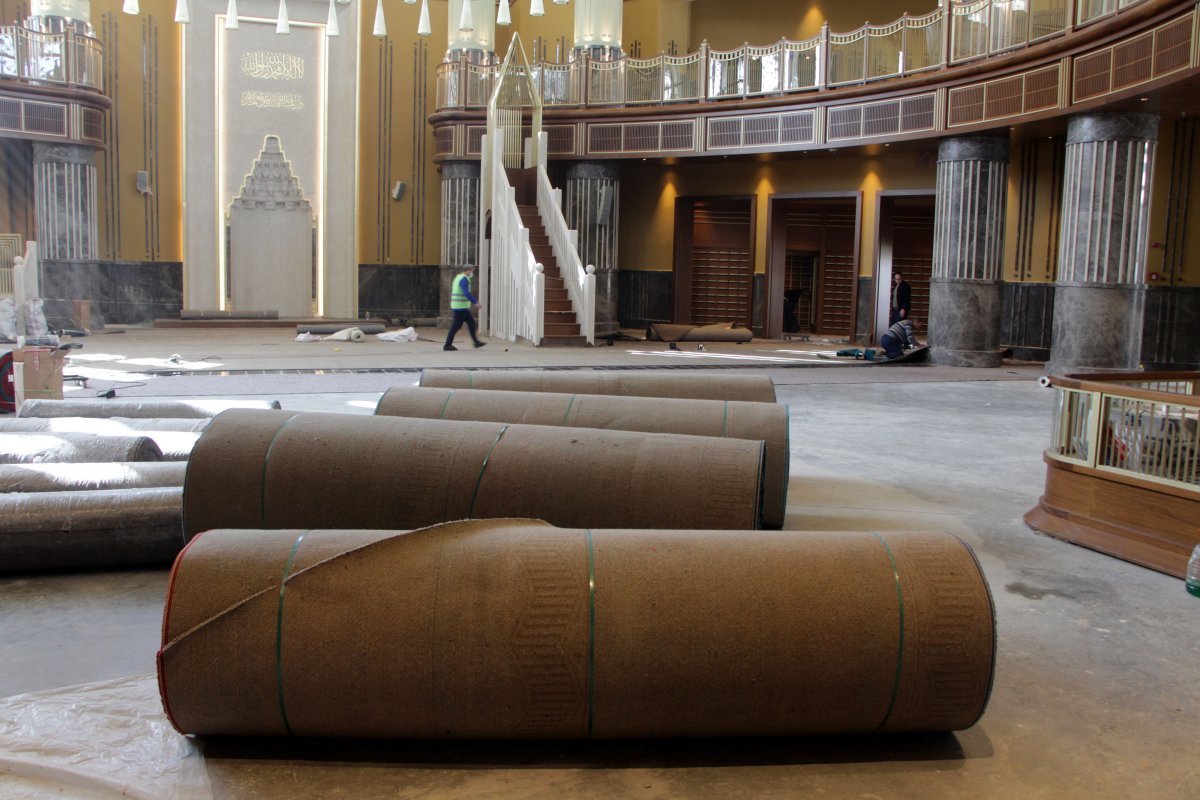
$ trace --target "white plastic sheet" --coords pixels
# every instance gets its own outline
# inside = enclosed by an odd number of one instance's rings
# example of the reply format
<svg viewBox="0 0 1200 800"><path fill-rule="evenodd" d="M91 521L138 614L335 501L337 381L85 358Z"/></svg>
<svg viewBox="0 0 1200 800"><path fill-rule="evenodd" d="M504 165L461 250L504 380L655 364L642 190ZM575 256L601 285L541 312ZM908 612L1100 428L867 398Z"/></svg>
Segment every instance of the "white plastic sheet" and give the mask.
<svg viewBox="0 0 1200 800"><path fill-rule="evenodd" d="M154 675L144 675L0 699L0 797L39 800L68 797L77 800L132 798L140 800L212 800L212 792L202 756L193 741L177 733L164 717Z"/></svg>
<svg viewBox="0 0 1200 800"><path fill-rule="evenodd" d="M376 335L378 339L382 341L399 342L408 342L417 341L418 335L412 326L394 331L381 333Z"/></svg>
<svg viewBox="0 0 1200 800"><path fill-rule="evenodd" d="M16 340L16 332L17 316L15 303L10 296L0 297L0 340L10 341L11 342Z"/></svg>

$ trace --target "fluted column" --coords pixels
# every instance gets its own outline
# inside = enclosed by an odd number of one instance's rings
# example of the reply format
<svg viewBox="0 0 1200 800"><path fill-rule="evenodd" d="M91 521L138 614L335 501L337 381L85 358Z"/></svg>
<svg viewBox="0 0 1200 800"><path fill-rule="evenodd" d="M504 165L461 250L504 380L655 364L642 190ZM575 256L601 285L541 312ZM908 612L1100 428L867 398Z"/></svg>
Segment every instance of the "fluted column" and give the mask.
<svg viewBox="0 0 1200 800"><path fill-rule="evenodd" d="M45 260L76 261L91 261L97 257L97 173L94 148L76 145L34 142L34 159L35 217L40 257Z"/></svg>
<svg viewBox="0 0 1200 800"><path fill-rule="evenodd" d="M1135 369L1139 366L1145 301L1144 282L1153 160L1157 141L1158 117L1146 113L1098 113L1073 117L1069 123L1066 146L1062 214L1049 371Z"/></svg>
<svg viewBox="0 0 1200 800"><path fill-rule="evenodd" d="M449 306L449 296L452 280L464 265L478 266L480 162L455 161L442 163L441 168L441 232L440 289L438 327L448 327L453 316Z"/></svg>
<svg viewBox="0 0 1200 800"><path fill-rule="evenodd" d="M1002 266L1008 155L1008 139L993 137L961 137L940 142L937 165L934 238L928 336L931 358L938 364L974 367L996 367L1001 363Z"/></svg>
<svg viewBox="0 0 1200 800"><path fill-rule="evenodd" d="M597 334L615 333L619 323L617 304L617 262L620 167L616 161L572 161L567 164L564 189L564 215L567 225L578 232L577 250L584 266L595 265L597 291L595 320Z"/></svg>

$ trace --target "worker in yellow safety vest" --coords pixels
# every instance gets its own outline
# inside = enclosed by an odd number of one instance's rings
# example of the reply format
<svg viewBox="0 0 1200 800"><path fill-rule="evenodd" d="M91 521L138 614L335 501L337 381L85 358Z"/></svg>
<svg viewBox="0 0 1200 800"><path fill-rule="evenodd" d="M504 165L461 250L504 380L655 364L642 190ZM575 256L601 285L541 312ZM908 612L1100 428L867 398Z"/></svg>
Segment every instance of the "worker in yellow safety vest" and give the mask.
<svg viewBox="0 0 1200 800"><path fill-rule="evenodd" d="M483 347L486 343L479 340L477 334L476 323L471 310L473 306L478 306L478 299L471 293L470 282L474 272L474 265L464 265L460 273L452 281L450 297L450 305L453 315L452 323L443 350L448 351L456 351L453 341L457 333L465 322L475 348Z"/></svg>

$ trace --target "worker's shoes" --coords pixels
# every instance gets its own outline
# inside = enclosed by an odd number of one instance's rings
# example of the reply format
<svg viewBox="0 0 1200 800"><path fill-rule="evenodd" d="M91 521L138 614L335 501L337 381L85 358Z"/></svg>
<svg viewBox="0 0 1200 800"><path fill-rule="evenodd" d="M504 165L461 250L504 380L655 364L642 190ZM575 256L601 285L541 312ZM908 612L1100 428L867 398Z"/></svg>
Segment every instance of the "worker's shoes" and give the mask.
<svg viewBox="0 0 1200 800"><path fill-rule="evenodd" d="M486 342L479 341L475 341L474 343L474 347L476 348L480 348L486 346Z"/></svg>
<svg viewBox="0 0 1200 800"><path fill-rule="evenodd" d="M452 345L445 345L443 348L444 351L457 351L457 348Z"/></svg>

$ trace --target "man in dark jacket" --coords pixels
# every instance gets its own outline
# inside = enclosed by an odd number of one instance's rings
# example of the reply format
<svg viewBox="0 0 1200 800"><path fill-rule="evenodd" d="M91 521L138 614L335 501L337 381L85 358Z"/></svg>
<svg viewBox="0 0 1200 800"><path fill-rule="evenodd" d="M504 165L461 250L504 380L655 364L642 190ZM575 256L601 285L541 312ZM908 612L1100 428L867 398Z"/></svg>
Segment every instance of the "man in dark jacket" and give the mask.
<svg viewBox="0 0 1200 800"><path fill-rule="evenodd" d="M893 282L889 312L889 326L893 325L900 320L910 318L911 304L911 287L904 279L901 271L894 271L892 276Z"/></svg>

